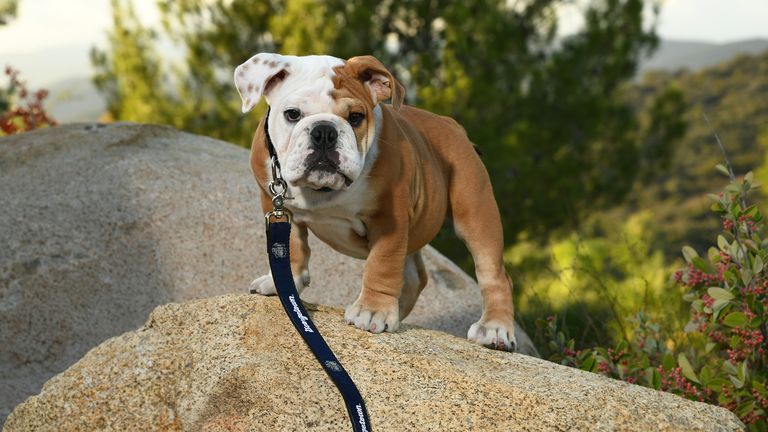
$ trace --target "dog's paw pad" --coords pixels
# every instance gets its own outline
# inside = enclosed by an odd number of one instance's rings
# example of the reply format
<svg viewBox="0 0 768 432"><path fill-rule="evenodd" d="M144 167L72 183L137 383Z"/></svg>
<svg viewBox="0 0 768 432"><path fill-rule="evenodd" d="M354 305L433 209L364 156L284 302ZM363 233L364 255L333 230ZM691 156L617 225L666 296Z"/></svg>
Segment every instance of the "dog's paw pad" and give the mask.
<svg viewBox="0 0 768 432"><path fill-rule="evenodd" d="M488 348L506 351L515 351L517 343L514 334L514 325L507 325L494 321L483 322L482 320L473 324L468 331L468 339L476 342Z"/></svg>
<svg viewBox="0 0 768 432"><path fill-rule="evenodd" d="M276 291L274 283L271 274L268 274L257 278L250 284L249 291L252 294L271 295L275 295Z"/></svg>
<svg viewBox="0 0 768 432"><path fill-rule="evenodd" d="M345 314L345 319L348 324L353 325L359 329L373 333L389 332L393 332L397 330L399 326L399 313L397 306L384 310L376 310L362 306L357 302L347 307Z"/></svg>

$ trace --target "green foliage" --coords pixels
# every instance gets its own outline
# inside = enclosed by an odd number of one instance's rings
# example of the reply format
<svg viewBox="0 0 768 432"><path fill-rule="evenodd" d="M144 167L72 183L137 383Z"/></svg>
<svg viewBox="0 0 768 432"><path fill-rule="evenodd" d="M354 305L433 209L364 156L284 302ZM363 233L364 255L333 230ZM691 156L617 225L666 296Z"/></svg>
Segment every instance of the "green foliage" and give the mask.
<svg viewBox="0 0 768 432"><path fill-rule="evenodd" d="M163 20L163 34L186 50L182 65L170 65L150 48L155 35L136 22L125 2L113 0L115 25L107 52L93 54L99 88L108 95L110 112L116 119L169 123L177 127L247 146L264 107L257 108L255 116L242 119L231 76L232 68L256 52L273 51L288 54L328 53L343 58L371 52L392 68L409 90L409 103L457 118L484 152L503 217L508 242L523 232L540 237L553 228L576 226L588 210L622 200L644 168L663 163L681 129L673 90L636 107L627 98L626 82L634 76L639 57L652 51L657 42L653 25L643 21L644 0L593 0L585 10L585 30L556 44L556 9L567 0L475 1L350 2L301 0L264 2L253 0L188 0L158 2ZM438 237L436 246L460 263L469 255L452 234ZM144 97L144 87L152 89L152 98ZM129 60L122 53L132 52Z"/></svg>
<svg viewBox="0 0 768 432"><path fill-rule="evenodd" d="M707 394L711 400L732 410L753 430L767 430L768 396L765 385L768 378L768 272L764 265L768 257L768 241L765 237L763 215L755 205L747 206L747 195L756 188L751 171L740 182L733 178L722 194L714 196L713 210L721 216L724 233L718 238L717 245L708 250L707 258L698 257L694 252L687 257L688 267L676 274L676 280L690 288L684 299L691 302L691 318L686 328L692 332L699 332L708 338L704 353L697 353L697 373L686 374L687 379L695 383L698 390Z"/></svg>
<svg viewBox="0 0 768 432"><path fill-rule="evenodd" d="M664 324L665 328L682 328L685 309L680 293L667 276L675 268L668 264L664 253L653 242L652 213L643 211L634 214L621 224L612 225L598 215L588 219L583 230L541 245L530 241L520 241L508 250L504 257L516 286L515 295L517 318L525 328L533 329L536 321L543 316L558 315L558 327L584 345L617 343L631 337L632 318L638 310L644 310L649 318ZM547 355L546 338L535 340L543 353Z"/></svg>
<svg viewBox="0 0 768 432"><path fill-rule="evenodd" d="M571 233L554 237L548 243L527 249L525 243L511 248L507 256L516 285L516 298L520 299L518 318L530 329L538 317L556 314L558 327L567 338L574 338L584 345L614 346L626 337L618 322L626 329L632 327L628 320L639 310L644 310L647 316L665 329L669 344L682 342L685 308L680 291L667 283L666 288L653 282L667 277L677 265L672 259L688 240L695 250L705 250L720 228L719 223L708 215L710 205L705 192L723 188L724 178L711 175L711 168L723 157L702 112L707 112L713 125L728 141L735 169L745 172L756 168L755 179L768 182L768 161L765 156L768 145L768 82L764 71L768 71L768 53L760 56L739 58L716 67L695 73L652 73L630 88L629 97L638 112L646 111L662 99L661 112L673 109L684 114L682 124L668 124L667 130L684 130L684 137L673 153L668 167L648 167L638 180L627 202L607 211L598 211L583 220L577 235ZM642 304L637 301L637 291L623 287L627 274L621 263L626 259L621 249L632 250L627 243L636 241L623 233L631 220L643 220L641 248L636 248L633 261L646 264L639 280L647 279L652 296ZM652 137L655 126L651 118L640 115L640 123L646 137ZM564 240L583 255L578 261L562 254ZM546 340L538 344L541 352L547 352ZM607 252L599 253L592 250L597 243ZM582 262L586 259L600 264L585 266ZM561 281L566 275L570 281L566 289ZM758 189L754 199L763 199L764 195ZM607 286L607 295L597 295Z"/></svg>
<svg viewBox="0 0 768 432"><path fill-rule="evenodd" d="M8 24L16 16L18 1L16 0L0 0L0 27ZM0 90L0 113L6 112L10 107L11 102L9 92Z"/></svg>
<svg viewBox="0 0 768 432"><path fill-rule="evenodd" d="M0 136L24 132L45 127L55 126L57 122L49 115L43 103L48 96L48 91L43 89L32 91L28 90L26 82L19 79L19 72L8 65L4 70L9 80L8 86L0 91Z"/></svg>
<svg viewBox="0 0 768 432"><path fill-rule="evenodd" d="M765 125L761 131L758 137L758 149L757 153L765 155L763 157L762 163L755 172L755 177L757 181L761 184L768 184L768 125Z"/></svg>
<svg viewBox="0 0 768 432"><path fill-rule="evenodd" d="M126 4L120 0L112 0L113 18L113 29L109 37L109 43L112 49L109 55L94 48L91 52L91 61L99 71L93 78L95 86L106 96L109 113L116 119L143 121L157 123L172 123L172 108L176 105L175 98L164 84L166 78L162 70L160 58L154 49L156 33L141 26L130 2Z"/></svg>
<svg viewBox="0 0 768 432"><path fill-rule="evenodd" d="M639 315L634 335L611 349L601 347L577 350L573 340L568 340L557 328L555 320L539 321L539 326L549 339L550 360L677 394L692 399L720 405L731 410L753 431L768 431L768 390L766 386L768 375L768 288L768 241L765 237L765 219L756 205L747 205L747 195L757 189L750 171L741 181L733 178L731 167L718 167L731 176L731 181L719 195L712 195L714 202L711 209L721 217L723 231L717 238L716 245L709 248L705 257L701 257L694 248L685 247L682 252L688 267L675 272L674 279L688 290L683 298L690 303L690 319L685 328L689 338L674 351L675 345L668 343L669 336L660 326L648 322L643 315Z"/></svg>
<svg viewBox="0 0 768 432"><path fill-rule="evenodd" d="M666 89L675 89L682 97L681 107L677 108L679 116L687 125L687 130L675 148L667 170L662 167L647 170L649 174L645 182L636 186L625 207L614 210L614 217L621 221L638 208L652 210L656 241L668 255L672 255L686 243L700 250L704 249L719 230L718 222L707 216L709 205L705 196L706 192L723 188L724 179L711 175L711 168L721 161L722 155L715 143L712 131L717 130L723 142L728 144L734 169L738 172L756 171L757 178L764 182L768 179L768 164L765 156L768 146L768 52L755 56L741 56L723 64L696 72L682 71L672 73L664 72L650 72L628 92L634 106L648 106ZM702 115L707 115L711 122L711 128ZM755 199L762 200L764 195L757 194ZM652 122L645 122L652 132Z"/></svg>
<svg viewBox="0 0 768 432"><path fill-rule="evenodd" d="M652 321L641 312L633 320L633 333L631 338L617 343L612 348L598 347L587 349L576 349L574 339L567 340L563 332L559 330L555 317L537 321L536 325L548 340L549 360L564 365L598 373L615 378L657 389L662 389L662 379L665 369L655 365L675 365L675 358L665 342L667 336L659 324Z"/></svg>
<svg viewBox="0 0 768 432"><path fill-rule="evenodd" d="M10 21L16 17L18 5L18 0L0 0L0 26L7 25Z"/></svg>

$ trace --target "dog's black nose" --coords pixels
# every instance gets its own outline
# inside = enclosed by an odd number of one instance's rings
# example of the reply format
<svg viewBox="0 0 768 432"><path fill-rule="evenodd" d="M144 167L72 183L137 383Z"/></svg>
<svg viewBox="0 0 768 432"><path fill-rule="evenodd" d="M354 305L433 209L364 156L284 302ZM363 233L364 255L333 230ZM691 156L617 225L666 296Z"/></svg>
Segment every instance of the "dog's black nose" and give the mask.
<svg viewBox="0 0 768 432"><path fill-rule="evenodd" d="M310 132L311 141L314 147L321 150L329 150L335 148L338 136L338 132L332 123L320 122Z"/></svg>

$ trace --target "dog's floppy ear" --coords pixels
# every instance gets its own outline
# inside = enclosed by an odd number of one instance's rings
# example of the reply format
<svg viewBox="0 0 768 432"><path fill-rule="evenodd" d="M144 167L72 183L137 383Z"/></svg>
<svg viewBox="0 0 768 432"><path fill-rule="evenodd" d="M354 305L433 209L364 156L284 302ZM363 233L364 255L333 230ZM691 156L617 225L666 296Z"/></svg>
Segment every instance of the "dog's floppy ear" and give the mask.
<svg viewBox="0 0 768 432"><path fill-rule="evenodd" d="M234 80L238 91L242 100L242 112L245 113L249 111L258 103L262 96L268 97L268 92L281 82L290 72L290 59L282 55L270 53L260 53L252 57L237 67L234 73Z"/></svg>
<svg viewBox="0 0 768 432"><path fill-rule="evenodd" d="M396 109L400 109L405 97L405 89L379 60L372 56L369 55L365 56L359 56L350 58L346 64L361 81L372 89L375 104L385 100L391 99L392 106Z"/></svg>

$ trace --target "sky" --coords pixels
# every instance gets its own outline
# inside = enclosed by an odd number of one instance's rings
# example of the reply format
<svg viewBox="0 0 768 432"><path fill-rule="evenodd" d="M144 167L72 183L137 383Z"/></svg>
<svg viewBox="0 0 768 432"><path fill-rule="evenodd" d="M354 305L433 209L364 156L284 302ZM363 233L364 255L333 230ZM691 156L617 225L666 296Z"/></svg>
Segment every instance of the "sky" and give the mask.
<svg viewBox="0 0 768 432"><path fill-rule="evenodd" d="M658 33L662 38L692 41L699 41L717 43L725 43L757 38L768 38L768 0L662 0L662 6L659 20ZM570 31L579 24L578 14L572 12L579 7L575 6L561 15L561 26L566 33ZM576 0L576 3L583 3L587 0Z"/></svg>
<svg viewBox="0 0 768 432"><path fill-rule="evenodd" d="M663 38L674 39L697 40L721 43L756 38L768 38L768 0L669 0L663 3L659 31Z"/></svg>
<svg viewBox="0 0 768 432"><path fill-rule="evenodd" d="M110 4L109 0L20 0L16 19L4 28L0 28L0 56L5 53L28 53L58 46L105 44L106 32L111 26ZM133 0L134 7L144 23L159 24L159 14L155 6L156 0Z"/></svg>
<svg viewBox="0 0 768 432"><path fill-rule="evenodd" d="M0 29L0 67L10 60L15 60L22 55L65 47L73 53L71 64L64 64L57 58L57 63L63 75L89 66L88 49L95 44L103 46L106 39L105 35L110 26L110 2L106 0L20 0L18 17L7 26ZM722 43L752 38L768 38L768 0L664 0L658 33L664 38L680 39ZM154 0L133 0L137 12L145 24L158 25L159 17ZM562 12L561 26L566 34L579 25L575 6ZM40 74L46 71L34 71Z"/></svg>

